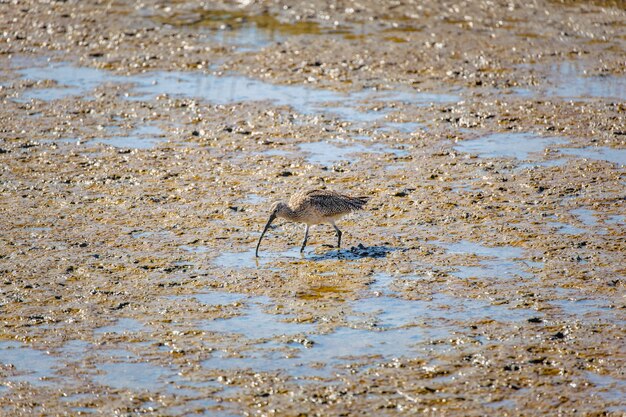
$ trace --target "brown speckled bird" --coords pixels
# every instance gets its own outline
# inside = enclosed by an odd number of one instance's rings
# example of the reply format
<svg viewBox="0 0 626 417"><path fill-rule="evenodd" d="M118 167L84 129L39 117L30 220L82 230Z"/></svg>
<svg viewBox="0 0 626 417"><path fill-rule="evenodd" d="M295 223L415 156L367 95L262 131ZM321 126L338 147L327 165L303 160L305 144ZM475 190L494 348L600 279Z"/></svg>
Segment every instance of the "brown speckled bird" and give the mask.
<svg viewBox="0 0 626 417"><path fill-rule="evenodd" d="M332 225L337 233L337 247L340 248L342 233L336 225L335 222L343 216L351 212L362 209L368 200L368 197L353 197L335 192L326 190L310 190L312 191L300 192L291 197L288 204L281 202L277 202L272 205L269 219L259 239L255 254L258 258L258 252L261 241L272 222L277 216L287 220L306 224L305 234L300 251L302 252L306 245L310 226L315 224L328 223Z"/></svg>

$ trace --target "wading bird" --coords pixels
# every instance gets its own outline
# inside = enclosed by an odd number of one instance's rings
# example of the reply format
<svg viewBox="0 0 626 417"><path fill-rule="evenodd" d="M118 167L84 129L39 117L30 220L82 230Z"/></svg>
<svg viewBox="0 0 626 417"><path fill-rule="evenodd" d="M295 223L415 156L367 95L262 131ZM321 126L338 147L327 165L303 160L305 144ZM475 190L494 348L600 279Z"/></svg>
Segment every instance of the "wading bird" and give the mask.
<svg viewBox="0 0 626 417"><path fill-rule="evenodd" d="M277 202L272 205L269 219L260 237L256 247L255 256L258 257L258 252L261 241L275 218L280 217L290 221L302 223L306 224L305 234L300 251L303 251L307 242L310 226L317 224L328 223L333 226L337 234L337 247L340 248L342 233L335 223L341 217L353 211L362 209L368 200L368 197L353 197L327 190L312 190L310 191L297 193L291 197L288 204L281 202Z"/></svg>

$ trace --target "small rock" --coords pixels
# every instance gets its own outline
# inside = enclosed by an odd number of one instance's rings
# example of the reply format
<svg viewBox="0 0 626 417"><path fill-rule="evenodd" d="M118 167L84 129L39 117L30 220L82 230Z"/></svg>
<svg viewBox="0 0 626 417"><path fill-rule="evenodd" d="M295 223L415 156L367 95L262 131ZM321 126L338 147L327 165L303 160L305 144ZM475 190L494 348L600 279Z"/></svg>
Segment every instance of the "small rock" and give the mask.
<svg viewBox="0 0 626 417"><path fill-rule="evenodd" d="M550 338L553 340L560 340L565 338L565 334L562 332L560 331L556 333Z"/></svg>

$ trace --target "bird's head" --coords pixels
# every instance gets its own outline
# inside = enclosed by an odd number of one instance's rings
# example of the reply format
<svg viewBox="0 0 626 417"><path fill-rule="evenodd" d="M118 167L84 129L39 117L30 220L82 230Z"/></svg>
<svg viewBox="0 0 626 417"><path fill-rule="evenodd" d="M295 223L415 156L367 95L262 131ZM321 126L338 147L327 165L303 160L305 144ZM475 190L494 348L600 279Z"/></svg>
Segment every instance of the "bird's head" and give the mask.
<svg viewBox="0 0 626 417"><path fill-rule="evenodd" d="M270 217L276 218L277 217L282 217L283 214L287 211L288 207L284 202L277 201L272 204L270 211Z"/></svg>
<svg viewBox="0 0 626 417"><path fill-rule="evenodd" d="M272 204L270 211L270 215L268 220L262 232L256 247L255 256L258 257L258 251L262 240L265 234L276 217L284 217L284 213L288 210L288 206L282 202L276 202Z"/></svg>

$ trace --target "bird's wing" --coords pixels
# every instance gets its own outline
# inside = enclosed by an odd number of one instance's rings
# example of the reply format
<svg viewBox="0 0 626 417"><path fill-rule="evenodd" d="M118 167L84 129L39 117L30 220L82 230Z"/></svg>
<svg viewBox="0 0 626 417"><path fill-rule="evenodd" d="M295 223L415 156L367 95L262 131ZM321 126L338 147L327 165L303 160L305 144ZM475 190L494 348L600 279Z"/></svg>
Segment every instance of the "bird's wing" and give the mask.
<svg viewBox="0 0 626 417"><path fill-rule="evenodd" d="M330 216L344 214L352 211L361 209L367 200L359 197L355 198L329 190L312 190L300 194L293 202L302 205L306 205L326 216Z"/></svg>

